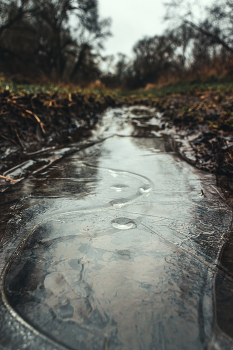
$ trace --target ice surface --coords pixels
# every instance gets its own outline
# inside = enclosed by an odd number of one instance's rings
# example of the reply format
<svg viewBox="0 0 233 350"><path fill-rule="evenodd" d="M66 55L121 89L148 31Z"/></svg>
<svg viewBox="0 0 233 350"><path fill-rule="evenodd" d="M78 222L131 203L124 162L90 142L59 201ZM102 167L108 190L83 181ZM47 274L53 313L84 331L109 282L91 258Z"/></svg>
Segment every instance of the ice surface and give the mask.
<svg viewBox="0 0 233 350"><path fill-rule="evenodd" d="M168 148L162 138L130 137L130 127L122 109L122 116L113 111L108 112L101 128L109 136L105 141L68 156L35 177L22 181L21 190L24 197L16 206L17 211L6 228L10 233L1 253L0 267L2 267L0 317L0 343L4 349L100 349L135 350L139 349L174 350L228 349L233 348L233 340L220 329L216 313L215 278L220 272L227 275L231 284L231 277L219 262L221 250L231 231L232 212L221 199L216 189L214 176L197 170L183 161L173 152L167 152Z"/></svg>

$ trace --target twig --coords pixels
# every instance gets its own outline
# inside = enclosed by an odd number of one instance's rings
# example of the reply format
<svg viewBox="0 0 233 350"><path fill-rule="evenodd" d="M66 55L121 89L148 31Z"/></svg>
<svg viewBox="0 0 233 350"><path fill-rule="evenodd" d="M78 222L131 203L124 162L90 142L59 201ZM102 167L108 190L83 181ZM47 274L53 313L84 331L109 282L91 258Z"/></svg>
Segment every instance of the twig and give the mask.
<svg viewBox="0 0 233 350"><path fill-rule="evenodd" d="M25 148L20 138L16 128L15 127L15 132L18 140L22 148L25 149Z"/></svg>
<svg viewBox="0 0 233 350"><path fill-rule="evenodd" d="M12 139L3 135L4 134L0 134L0 138L1 137L12 142L17 145L17 143Z"/></svg>
<svg viewBox="0 0 233 350"><path fill-rule="evenodd" d="M18 180L15 180L5 176L1 175L0 176L0 177L11 181L14 182L18 182Z"/></svg>
<svg viewBox="0 0 233 350"><path fill-rule="evenodd" d="M25 111L29 114L33 115L34 117L40 125L42 131L45 135L45 131L43 125L43 124L38 116L34 113L29 110L24 109L26 110Z"/></svg>

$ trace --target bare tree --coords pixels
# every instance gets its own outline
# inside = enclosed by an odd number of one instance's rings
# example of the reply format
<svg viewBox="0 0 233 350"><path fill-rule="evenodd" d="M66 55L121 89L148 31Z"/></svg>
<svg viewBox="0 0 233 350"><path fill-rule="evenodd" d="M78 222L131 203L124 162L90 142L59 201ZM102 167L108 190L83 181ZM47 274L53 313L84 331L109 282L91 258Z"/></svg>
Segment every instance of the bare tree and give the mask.
<svg viewBox="0 0 233 350"><path fill-rule="evenodd" d="M146 37L136 43L133 49L135 54L135 58L133 64L134 69L138 82L139 86L144 86L148 83L155 83L159 78L163 74L167 74L175 67L176 63L176 57L175 53L177 45L176 41L168 32L161 36Z"/></svg>
<svg viewBox="0 0 233 350"><path fill-rule="evenodd" d="M103 42L110 34L109 30L110 20L108 19L100 20L98 13L98 0L31 0L11 1L5 0L0 9L0 63L4 64L8 71L20 70L25 71L26 66L28 71L36 71L38 76L38 71L50 79L57 80L70 79L74 80L80 68L84 66L85 62L97 72L96 67L94 62L96 57L97 51L103 47Z"/></svg>
<svg viewBox="0 0 233 350"><path fill-rule="evenodd" d="M0 11L0 36L4 31L8 29L13 25L20 20L21 20L27 16L34 14L38 11L38 7L30 0L23 0L19 1L15 0L1 0Z"/></svg>
<svg viewBox="0 0 233 350"><path fill-rule="evenodd" d="M90 51L91 47L95 49L97 55L102 48L103 50L103 43L105 39L111 35L109 29L111 24L111 20L109 18L100 20L98 12L98 5L96 0L86 0L90 7L88 11L88 15L80 18L79 14L76 14L76 25L74 31L74 35L77 41L77 44L79 49L76 53L76 61L70 74L71 80L75 75L81 66L84 61L86 56Z"/></svg>
<svg viewBox="0 0 233 350"><path fill-rule="evenodd" d="M233 53L233 1L231 0L215 1L212 5L205 8L205 19L200 19L196 18L192 5L194 4L184 0L173 0L166 4L167 8L167 13L165 19L170 20L176 19L179 23L191 28L200 34L204 36L210 40L211 44L216 44L222 46L227 52ZM198 5L197 1L195 1L194 5Z"/></svg>

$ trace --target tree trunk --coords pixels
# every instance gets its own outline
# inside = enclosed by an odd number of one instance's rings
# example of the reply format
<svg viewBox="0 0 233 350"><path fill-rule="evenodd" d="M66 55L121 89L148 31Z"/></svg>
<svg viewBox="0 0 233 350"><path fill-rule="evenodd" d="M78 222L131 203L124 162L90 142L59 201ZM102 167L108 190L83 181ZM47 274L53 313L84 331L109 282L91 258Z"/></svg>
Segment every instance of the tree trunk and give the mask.
<svg viewBox="0 0 233 350"><path fill-rule="evenodd" d="M78 59L75 64L71 72L70 76L70 80L72 81L76 73L77 73L81 66L85 58L85 56L86 50L90 47L86 44L84 44L81 49L79 55Z"/></svg>

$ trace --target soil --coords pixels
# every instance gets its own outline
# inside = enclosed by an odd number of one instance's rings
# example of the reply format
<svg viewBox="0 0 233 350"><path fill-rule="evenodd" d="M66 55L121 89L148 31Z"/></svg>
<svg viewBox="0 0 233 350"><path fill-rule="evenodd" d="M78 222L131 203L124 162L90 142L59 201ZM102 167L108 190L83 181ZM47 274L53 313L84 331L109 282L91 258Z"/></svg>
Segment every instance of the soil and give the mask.
<svg viewBox="0 0 233 350"><path fill-rule="evenodd" d="M74 94L43 93L33 94L22 93L14 95L7 91L2 91L0 94L0 170L1 174L7 169L20 163L26 159L25 153L34 152L44 147L56 146L60 144L64 145L73 141L78 141L88 137L92 128L98 121L98 116L108 107L115 107L116 102L111 96L105 95L100 96L92 93L84 95L80 93Z"/></svg>
<svg viewBox="0 0 233 350"><path fill-rule="evenodd" d="M98 121L99 115L110 107L141 105L155 107L161 115L161 126L169 132L172 128L179 138L187 141L190 147L189 153L181 152L185 159L200 169L216 173L222 176L231 176L233 172L233 92L228 92L221 94L213 92L171 95L162 97L142 97L135 95L124 97L102 92L78 93L42 93L33 94L23 93L13 94L8 91L0 91L0 170L2 174L6 169L23 161L25 152L31 152L42 148L59 144L63 144L88 138L93 127Z"/></svg>

